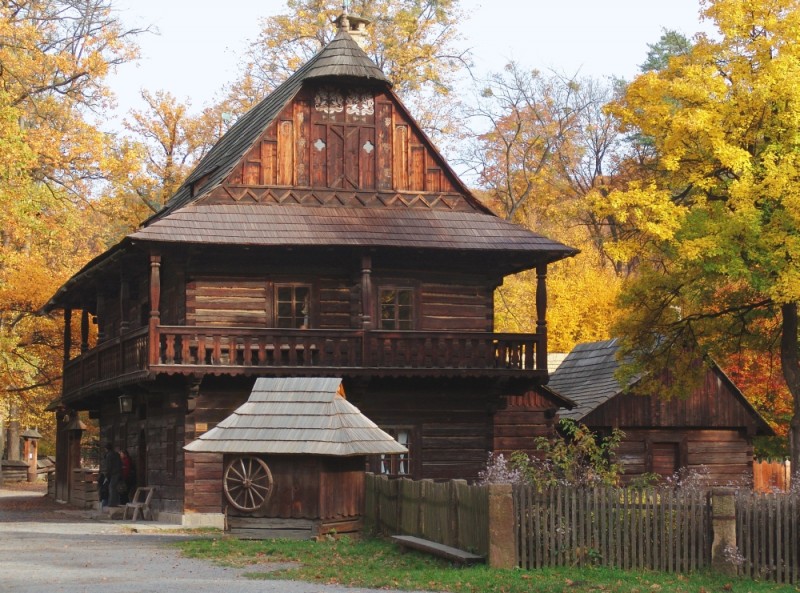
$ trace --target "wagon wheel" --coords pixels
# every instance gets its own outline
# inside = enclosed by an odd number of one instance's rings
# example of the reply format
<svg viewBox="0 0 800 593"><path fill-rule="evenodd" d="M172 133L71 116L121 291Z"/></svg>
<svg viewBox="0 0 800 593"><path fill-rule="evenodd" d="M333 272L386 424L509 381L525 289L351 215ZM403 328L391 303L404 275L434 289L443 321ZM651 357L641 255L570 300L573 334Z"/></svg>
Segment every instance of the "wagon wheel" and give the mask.
<svg viewBox="0 0 800 593"><path fill-rule="evenodd" d="M273 478L270 470L264 461L256 457L239 457L229 462L225 470L223 481L225 497L230 504L239 511L252 512L263 506L269 498L273 487Z"/></svg>

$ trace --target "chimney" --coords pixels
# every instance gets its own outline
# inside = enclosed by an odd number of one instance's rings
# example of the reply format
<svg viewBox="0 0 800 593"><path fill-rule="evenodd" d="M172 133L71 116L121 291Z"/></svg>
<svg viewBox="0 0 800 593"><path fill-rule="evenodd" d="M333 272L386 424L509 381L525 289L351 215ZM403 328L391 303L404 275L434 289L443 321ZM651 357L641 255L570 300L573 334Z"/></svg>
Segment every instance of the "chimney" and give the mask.
<svg viewBox="0 0 800 593"><path fill-rule="evenodd" d="M362 50L366 51L368 40L367 26L372 21L353 15L349 15L345 12L338 17L335 22L339 31L345 30L350 36L359 46Z"/></svg>

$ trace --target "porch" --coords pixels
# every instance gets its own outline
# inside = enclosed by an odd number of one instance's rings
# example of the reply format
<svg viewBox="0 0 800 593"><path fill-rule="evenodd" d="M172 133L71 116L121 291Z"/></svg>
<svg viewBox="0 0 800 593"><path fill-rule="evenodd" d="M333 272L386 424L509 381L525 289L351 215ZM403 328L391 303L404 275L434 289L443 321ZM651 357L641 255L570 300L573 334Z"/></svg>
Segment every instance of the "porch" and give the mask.
<svg viewBox="0 0 800 593"><path fill-rule="evenodd" d="M205 373L239 375L320 375L333 374L377 376L424 376L545 378L547 374L545 336L541 334L517 334L474 332L437 332L358 330L305 330L158 325L139 329L100 344L66 363L64 370L64 398L70 398L143 380L158 374L186 374Z"/></svg>

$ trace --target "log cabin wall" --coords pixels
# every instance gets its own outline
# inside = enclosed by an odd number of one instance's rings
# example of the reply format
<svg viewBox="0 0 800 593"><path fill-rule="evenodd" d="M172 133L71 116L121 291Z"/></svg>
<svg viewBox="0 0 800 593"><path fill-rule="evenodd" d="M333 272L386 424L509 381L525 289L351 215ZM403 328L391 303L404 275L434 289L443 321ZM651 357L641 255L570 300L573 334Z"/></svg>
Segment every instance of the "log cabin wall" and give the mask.
<svg viewBox="0 0 800 593"><path fill-rule="evenodd" d="M241 198L258 199L255 195L242 192L237 188L252 186L275 186L355 190L402 191L445 193L456 193L456 184L406 113L389 92L362 87L320 86L312 85L302 91L275 119L255 145L229 176L226 185L230 192L214 191L209 202Z"/></svg>
<svg viewBox="0 0 800 593"><path fill-rule="evenodd" d="M427 383L423 381L413 384L402 381L383 381L369 387L363 397L354 402L365 415L390 434L399 429L410 431L410 466L413 479L477 479L478 473L485 468L488 454L492 444L492 411L489 407L489 387L476 382ZM380 472L378 459L370 458L370 471Z"/></svg>
<svg viewBox="0 0 800 593"><path fill-rule="evenodd" d="M700 472L709 483L720 485L736 483L749 483L752 479L753 446L741 431L720 429L716 430L688 429L660 430L624 429L625 436L617 451L617 459L624 469L623 482L629 483L646 473L654 473L666 477L673 475L680 467Z"/></svg>
<svg viewBox="0 0 800 593"><path fill-rule="evenodd" d="M493 453L502 454L508 459L511 454L516 451L522 451L531 456L541 455L535 444L536 439L540 437L551 437L555 435L554 419L557 409L549 399L534 391L529 391L521 395L515 396L506 396L506 407L497 411L494 415L493 424Z"/></svg>
<svg viewBox="0 0 800 593"><path fill-rule="evenodd" d="M200 386L194 404L194 411L186 415L184 424L185 440L180 443L180 453L185 459L184 479L186 484L185 501L185 509L190 512L211 513L221 513L223 506L222 480L224 468L222 454L194 453L183 452L182 446L215 427L221 421L230 415L234 410L245 402L252 389L255 379L218 377L206 376Z"/></svg>

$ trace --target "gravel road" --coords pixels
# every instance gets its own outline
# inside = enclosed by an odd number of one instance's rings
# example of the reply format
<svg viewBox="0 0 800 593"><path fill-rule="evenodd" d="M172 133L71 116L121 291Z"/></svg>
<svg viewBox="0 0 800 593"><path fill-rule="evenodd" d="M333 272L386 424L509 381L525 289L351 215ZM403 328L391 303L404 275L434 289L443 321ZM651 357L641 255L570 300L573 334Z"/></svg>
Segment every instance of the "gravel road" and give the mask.
<svg viewBox="0 0 800 593"><path fill-rule="evenodd" d="M177 550L168 544L186 536L173 530L143 523L135 532L130 524L90 518L92 514L55 503L44 495L42 485L6 485L0 488L0 589L5 593L303 593L380 593L371 589L358 589L293 581L248 580L242 573L274 569L277 565L255 565L240 569L220 567L205 561L181 557Z"/></svg>

